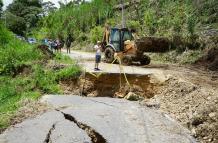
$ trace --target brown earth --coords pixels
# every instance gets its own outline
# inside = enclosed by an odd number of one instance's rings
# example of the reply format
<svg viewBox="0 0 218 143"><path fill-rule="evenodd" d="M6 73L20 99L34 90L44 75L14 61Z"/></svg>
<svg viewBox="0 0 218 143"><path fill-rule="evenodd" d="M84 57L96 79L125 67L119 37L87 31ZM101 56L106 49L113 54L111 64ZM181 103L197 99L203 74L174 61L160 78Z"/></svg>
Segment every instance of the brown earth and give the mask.
<svg viewBox="0 0 218 143"><path fill-rule="evenodd" d="M206 67L210 70L214 71L218 70L218 47L214 48L208 49L205 51L205 53L202 58L201 58L195 63L202 65Z"/></svg>
<svg viewBox="0 0 218 143"><path fill-rule="evenodd" d="M65 94L72 94L91 97L109 97L122 98L126 97L129 93L133 93L137 95L139 97L145 98L149 98L153 97L154 93L155 93L158 86L157 84L151 82L150 76L146 75L126 75L128 80L128 82L125 80L124 75L109 73L111 74L102 74L101 76L97 77L94 76L88 73L85 74L87 75L83 75L78 79L68 79L60 82L61 87Z"/></svg>
<svg viewBox="0 0 218 143"><path fill-rule="evenodd" d="M195 67L181 67L171 66L165 70L165 74L169 75L168 79L155 96L149 100L144 100L146 106L148 102L148 105L151 101L159 104L160 110L169 114L180 122L182 123L182 125L190 129L194 137L196 137L200 142L205 143L218 143L218 88L217 90L218 84L218 73L214 72L204 71Z"/></svg>

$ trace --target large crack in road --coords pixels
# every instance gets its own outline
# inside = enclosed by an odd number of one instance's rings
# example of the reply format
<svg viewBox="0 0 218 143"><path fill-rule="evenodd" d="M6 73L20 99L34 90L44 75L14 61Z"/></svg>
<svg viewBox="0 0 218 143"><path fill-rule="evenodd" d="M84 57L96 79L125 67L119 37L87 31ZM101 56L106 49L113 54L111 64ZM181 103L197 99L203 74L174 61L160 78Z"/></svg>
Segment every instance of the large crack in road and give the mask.
<svg viewBox="0 0 218 143"><path fill-rule="evenodd" d="M69 114L65 113L64 112L57 109L55 110L63 114L66 120L68 120L76 124L80 129L84 130L91 139L92 143L107 143L106 139L99 133L96 131L91 127L83 123L78 121L76 118ZM50 142L45 142L48 143Z"/></svg>
<svg viewBox="0 0 218 143"><path fill-rule="evenodd" d="M55 122L52 126L52 127L49 131L44 141L44 143L52 143L51 139L50 138L53 130L55 130L56 123Z"/></svg>

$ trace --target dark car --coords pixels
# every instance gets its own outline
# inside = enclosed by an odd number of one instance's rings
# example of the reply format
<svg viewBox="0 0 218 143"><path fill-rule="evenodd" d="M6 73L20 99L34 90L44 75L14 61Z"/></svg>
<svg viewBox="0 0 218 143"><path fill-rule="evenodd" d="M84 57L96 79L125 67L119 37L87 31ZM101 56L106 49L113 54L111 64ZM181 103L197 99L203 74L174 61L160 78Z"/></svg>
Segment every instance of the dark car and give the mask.
<svg viewBox="0 0 218 143"><path fill-rule="evenodd" d="M34 38L28 38L27 41L29 44L33 44L37 43L36 39Z"/></svg>

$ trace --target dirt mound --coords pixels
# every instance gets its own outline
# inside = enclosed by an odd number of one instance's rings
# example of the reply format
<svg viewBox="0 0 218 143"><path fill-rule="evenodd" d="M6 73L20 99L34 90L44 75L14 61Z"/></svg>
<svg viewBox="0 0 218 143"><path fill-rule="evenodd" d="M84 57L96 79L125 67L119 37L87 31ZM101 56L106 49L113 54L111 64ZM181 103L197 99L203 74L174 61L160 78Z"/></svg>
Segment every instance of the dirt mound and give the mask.
<svg viewBox="0 0 218 143"><path fill-rule="evenodd" d="M46 59L50 59L54 57L55 55L50 49L49 51L49 47L45 45L40 45L36 48L40 49L40 51L44 54Z"/></svg>
<svg viewBox="0 0 218 143"><path fill-rule="evenodd" d="M171 77L166 83L166 84L159 93L151 99L160 102L160 109L166 112L179 121L185 126L191 130L193 135L203 143L211 142L213 143L217 143L218 139L218 96L217 92L210 89L206 89L192 83L180 79L176 79Z"/></svg>
<svg viewBox="0 0 218 143"><path fill-rule="evenodd" d="M158 37L144 37L140 39L138 39L136 40L136 44L139 51L148 52L167 52L165 51L169 50L170 45L170 41L166 38Z"/></svg>
<svg viewBox="0 0 218 143"><path fill-rule="evenodd" d="M131 98L140 99L145 98L149 98L153 97L154 93L152 93L152 90L146 90L148 91L143 90L143 88L141 86L133 84L134 85L132 85L125 84L121 86L117 92L115 92L114 96L119 98L123 98L127 99Z"/></svg>
<svg viewBox="0 0 218 143"><path fill-rule="evenodd" d="M210 29L202 32L200 36L200 40L202 44L202 48L206 49L205 50L205 53L196 63L204 66L210 70L217 71L218 69L218 30L214 29Z"/></svg>
<svg viewBox="0 0 218 143"><path fill-rule="evenodd" d="M208 69L213 70L213 71L218 70L218 48L216 47L217 48L212 48L208 50L206 50L205 55L197 61L197 64L200 64L207 67Z"/></svg>

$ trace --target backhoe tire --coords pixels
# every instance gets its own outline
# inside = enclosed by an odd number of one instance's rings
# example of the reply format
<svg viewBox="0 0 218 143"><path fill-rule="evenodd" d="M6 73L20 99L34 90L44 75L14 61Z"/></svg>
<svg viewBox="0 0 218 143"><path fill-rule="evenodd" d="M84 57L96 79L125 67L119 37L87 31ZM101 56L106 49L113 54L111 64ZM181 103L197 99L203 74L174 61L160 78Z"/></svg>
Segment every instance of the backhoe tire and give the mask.
<svg viewBox="0 0 218 143"><path fill-rule="evenodd" d="M132 58L129 56L124 56L121 61L122 65L124 65L128 66L132 64Z"/></svg>
<svg viewBox="0 0 218 143"><path fill-rule="evenodd" d="M112 63L114 59L114 53L115 53L113 49L109 47L106 48L104 54L105 52L105 61L108 63Z"/></svg>
<svg viewBox="0 0 218 143"><path fill-rule="evenodd" d="M142 66L143 65L149 65L151 60L149 56L143 55L143 57L140 62Z"/></svg>

